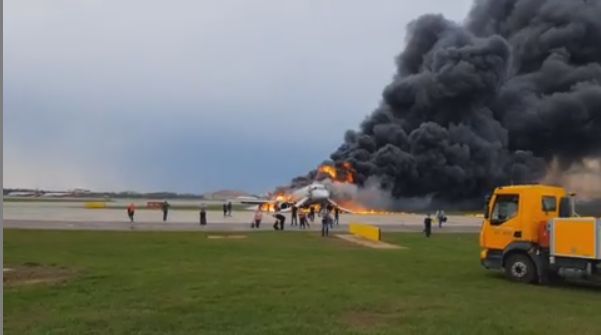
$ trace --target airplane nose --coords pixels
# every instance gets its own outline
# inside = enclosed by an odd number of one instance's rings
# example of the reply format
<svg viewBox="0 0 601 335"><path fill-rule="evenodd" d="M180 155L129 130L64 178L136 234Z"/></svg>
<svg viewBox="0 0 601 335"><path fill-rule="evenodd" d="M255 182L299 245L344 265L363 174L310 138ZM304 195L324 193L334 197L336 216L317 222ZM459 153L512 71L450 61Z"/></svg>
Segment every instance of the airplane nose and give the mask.
<svg viewBox="0 0 601 335"><path fill-rule="evenodd" d="M326 190L314 190L312 196L313 198L318 199L325 199L329 198L329 192Z"/></svg>

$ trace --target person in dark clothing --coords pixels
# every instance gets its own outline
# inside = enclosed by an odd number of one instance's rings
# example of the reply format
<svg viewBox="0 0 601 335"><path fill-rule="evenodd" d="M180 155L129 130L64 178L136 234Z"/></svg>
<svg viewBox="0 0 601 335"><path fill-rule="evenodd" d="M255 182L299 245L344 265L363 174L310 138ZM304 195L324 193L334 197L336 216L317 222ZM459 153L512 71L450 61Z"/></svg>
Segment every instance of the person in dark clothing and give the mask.
<svg viewBox="0 0 601 335"><path fill-rule="evenodd" d="M321 235L322 237L330 235L329 234L329 230L330 226L332 223L332 219L329 212L325 212L325 213L322 217L322 226Z"/></svg>
<svg viewBox="0 0 601 335"><path fill-rule="evenodd" d="M129 203L131 204L127 207L127 213L130 220L130 229L134 230L134 221L135 207L133 203Z"/></svg>
<svg viewBox="0 0 601 335"><path fill-rule="evenodd" d="M284 224L286 217L280 213L277 213L273 216L276 218L276 222L274 224L274 229L277 230L284 230ZM278 226L279 224L279 228Z"/></svg>
<svg viewBox="0 0 601 335"><path fill-rule="evenodd" d="M203 226L207 224L206 211L206 207L203 205L202 204L200 211L200 225Z"/></svg>
<svg viewBox="0 0 601 335"><path fill-rule="evenodd" d="M131 204L127 207L127 213L131 223L133 224L134 221L135 207L133 203L129 203Z"/></svg>
<svg viewBox="0 0 601 335"><path fill-rule="evenodd" d="M334 210L334 216L335 224L338 225L339 225L339 211L338 207L335 207Z"/></svg>
<svg viewBox="0 0 601 335"><path fill-rule="evenodd" d="M425 236L429 238L431 234L432 222L432 217L431 219L429 212L424 220L424 230Z"/></svg>
<svg viewBox="0 0 601 335"><path fill-rule="evenodd" d="M232 216L232 203L230 202L227 203L227 208L228 216Z"/></svg>
<svg viewBox="0 0 601 335"><path fill-rule="evenodd" d="M297 207L293 205L291 208L291 226L298 225L298 219L297 215L298 209Z"/></svg>
<svg viewBox="0 0 601 335"><path fill-rule="evenodd" d="M286 218L284 215L280 214L279 213L279 218L280 230L284 230L284 225Z"/></svg>
<svg viewBox="0 0 601 335"><path fill-rule="evenodd" d="M166 200L162 203L161 207L163 214L163 221L165 221L167 220L168 212L170 206L168 202Z"/></svg>
<svg viewBox="0 0 601 335"><path fill-rule="evenodd" d="M314 222L315 216L315 208L312 206L311 205L308 217L311 222Z"/></svg>
<svg viewBox="0 0 601 335"><path fill-rule="evenodd" d="M444 210L438 210L436 214L436 216L438 223L439 228L442 228L443 223L445 223L447 219L445 214Z"/></svg>
<svg viewBox="0 0 601 335"><path fill-rule="evenodd" d="M224 203L223 206L223 213L224 217L226 217L228 212L228 208L226 203Z"/></svg>

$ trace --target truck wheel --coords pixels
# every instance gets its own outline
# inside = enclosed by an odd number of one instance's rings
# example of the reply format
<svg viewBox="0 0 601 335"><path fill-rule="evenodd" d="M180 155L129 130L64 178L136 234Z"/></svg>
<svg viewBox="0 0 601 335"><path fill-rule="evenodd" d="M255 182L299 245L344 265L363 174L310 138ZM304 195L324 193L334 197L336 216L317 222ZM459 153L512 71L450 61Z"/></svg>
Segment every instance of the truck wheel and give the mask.
<svg viewBox="0 0 601 335"><path fill-rule="evenodd" d="M536 270L534 264L531 259L527 255L521 254L514 254L509 256L505 263L505 275L511 280L524 283L531 283L535 282L536 278Z"/></svg>

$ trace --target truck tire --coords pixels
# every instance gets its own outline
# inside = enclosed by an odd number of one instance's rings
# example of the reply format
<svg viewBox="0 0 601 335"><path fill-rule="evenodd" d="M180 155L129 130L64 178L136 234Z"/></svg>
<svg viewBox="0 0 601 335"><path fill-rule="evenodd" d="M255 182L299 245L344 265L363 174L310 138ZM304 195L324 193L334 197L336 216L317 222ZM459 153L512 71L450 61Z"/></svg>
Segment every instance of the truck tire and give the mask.
<svg viewBox="0 0 601 335"><path fill-rule="evenodd" d="M505 274L510 280L518 282L527 283L534 283L537 278L536 270L535 266L530 257L525 254L519 253L509 255L506 261L504 266Z"/></svg>

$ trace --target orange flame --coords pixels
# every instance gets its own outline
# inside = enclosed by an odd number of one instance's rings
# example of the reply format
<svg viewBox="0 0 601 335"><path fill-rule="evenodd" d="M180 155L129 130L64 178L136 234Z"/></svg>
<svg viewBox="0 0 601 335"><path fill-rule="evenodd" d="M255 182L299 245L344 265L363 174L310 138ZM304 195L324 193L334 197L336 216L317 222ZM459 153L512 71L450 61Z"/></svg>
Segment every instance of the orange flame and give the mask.
<svg viewBox="0 0 601 335"><path fill-rule="evenodd" d="M323 174L327 175L330 179L335 180L337 180L337 173L336 169L332 166L328 165L324 165L319 167L318 171Z"/></svg>
<svg viewBox="0 0 601 335"><path fill-rule="evenodd" d="M355 171L352 166L349 162L344 162L340 168L337 168L331 165L323 165L318 168L318 173L325 176L334 181L345 183L350 183L354 185L355 181L354 177Z"/></svg>
<svg viewBox="0 0 601 335"><path fill-rule="evenodd" d="M353 214L366 215L387 215L394 214L394 212L385 211L381 210L369 209L351 200L352 201L340 201L339 203L341 207L349 210L353 212Z"/></svg>
<svg viewBox="0 0 601 335"><path fill-rule="evenodd" d="M270 212L276 212L276 204L286 203L290 203L294 201L291 194L281 193L277 193L270 197L272 202L264 203L258 206L261 211Z"/></svg>

